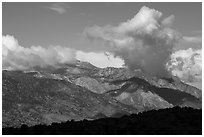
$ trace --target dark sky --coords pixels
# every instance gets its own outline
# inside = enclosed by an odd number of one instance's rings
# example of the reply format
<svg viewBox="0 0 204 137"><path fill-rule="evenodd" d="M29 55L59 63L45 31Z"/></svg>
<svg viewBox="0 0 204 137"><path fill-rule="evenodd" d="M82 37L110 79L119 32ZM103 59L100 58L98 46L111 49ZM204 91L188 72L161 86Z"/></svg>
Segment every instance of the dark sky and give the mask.
<svg viewBox="0 0 204 137"><path fill-rule="evenodd" d="M202 3L158 3L159 2L151 3L137 3L139 2L131 3L71 3L34 3L10 3L12 2L6 3L4 2L2 6L2 12L3 35L13 35L19 42L19 44L25 47L29 47L33 45L39 45L43 46L56 45L66 46L71 48L78 49L86 51L98 51L103 50L104 46L94 46L96 44L103 44L101 43L92 43L87 40L83 39L81 35L83 31L86 27L95 26L93 25L104 26L109 24L115 26L122 22L125 22L129 19L133 18L137 13L140 9L144 5L157 10L163 13L163 18L167 17L173 14L175 17L175 21L172 27L180 32L185 36L190 37L201 37L202 33ZM201 43L197 42L189 43L181 42L178 49L181 49L190 47L199 48L201 47Z"/></svg>

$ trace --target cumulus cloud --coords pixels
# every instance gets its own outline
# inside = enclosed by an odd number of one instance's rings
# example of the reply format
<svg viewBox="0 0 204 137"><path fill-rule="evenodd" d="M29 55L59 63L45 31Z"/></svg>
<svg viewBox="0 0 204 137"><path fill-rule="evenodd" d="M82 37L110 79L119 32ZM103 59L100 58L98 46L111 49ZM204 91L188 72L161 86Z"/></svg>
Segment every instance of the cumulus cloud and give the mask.
<svg viewBox="0 0 204 137"><path fill-rule="evenodd" d="M168 76L168 72L166 68L166 64L170 57L173 48L175 44L177 44L178 40L181 39L181 35L176 31L171 28L174 18L174 16L172 15L162 20L162 13L154 9L151 9L145 6L140 9L140 10L133 18L125 22L120 23L118 26L114 26L108 25L102 27L100 26L96 26L90 27L85 29L83 33L88 39L93 40L99 40L104 41L107 45L111 47L111 52L114 56L119 57L123 59L125 64L131 69L141 69L147 73L158 76Z"/></svg>
<svg viewBox="0 0 204 137"><path fill-rule="evenodd" d="M102 53L102 52L97 53L93 52L86 52L88 53L81 51L77 51L76 54L76 59L80 60L81 61L89 62L95 66L98 67L103 68L110 67L114 67L118 68L123 66L124 62L121 58L117 57L115 57L110 53L106 52Z"/></svg>
<svg viewBox="0 0 204 137"><path fill-rule="evenodd" d="M45 67L46 66L57 66L57 64L62 63L74 63L76 59L75 58L75 51L71 49L65 47L55 46L49 46L48 48L44 48L40 46L32 46L28 48L23 47L19 45L18 40L13 37L14 36L7 35L2 37L2 65L3 69L16 70L24 70L29 69L35 66Z"/></svg>
<svg viewBox="0 0 204 137"><path fill-rule="evenodd" d="M202 76L202 50L200 49L196 50L192 50L194 49L190 48L186 50L179 50L174 53L171 55L171 59L168 63L168 68L172 73L174 75L178 77L184 81L188 83L200 82L201 84Z"/></svg>
<svg viewBox="0 0 204 137"><path fill-rule="evenodd" d="M58 2L60 3L55 3L50 6L51 7L47 7L48 9L58 12L60 14L66 13L68 8L69 9L72 8L65 3Z"/></svg>
<svg viewBox="0 0 204 137"><path fill-rule="evenodd" d="M113 56L111 53L105 52L101 52L97 53L93 52L89 52L79 51L65 47L57 46L50 46L46 48L45 48L41 46L32 46L28 48L23 47L19 45L18 40L13 36L7 35L2 37L2 63L3 69L14 70L27 70L31 69L36 66L45 67L49 66L58 67L59 64L68 63L68 64L73 63L77 60L88 62L89 62L94 65L101 68L110 67L122 67L124 63L124 61L118 57Z"/></svg>

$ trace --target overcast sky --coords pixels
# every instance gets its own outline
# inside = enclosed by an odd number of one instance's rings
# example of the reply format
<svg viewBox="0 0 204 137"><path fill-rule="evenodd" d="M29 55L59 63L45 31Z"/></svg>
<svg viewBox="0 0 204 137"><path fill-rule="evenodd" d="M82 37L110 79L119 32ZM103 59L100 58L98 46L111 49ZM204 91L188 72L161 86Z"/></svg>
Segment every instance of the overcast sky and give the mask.
<svg viewBox="0 0 204 137"><path fill-rule="evenodd" d="M202 31L202 3L56 3L3 3L2 11L3 10L2 16L3 24L3 35L13 35L19 42L19 44L25 47L29 47L33 45L40 45L46 47L50 45L57 45L66 46L71 48L78 49L86 51L103 51L105 47L97 45L104 44L99 42L94 43L87 40L82 37L82 33L86 27L95 26L93 25L101 26L110 25L117 26L120 22L124 22L134 17L138 12L142 6L147 6L151 8L155 9L163 13L162 19L173 14L175 17L173 28L181 32L184 36L200 38ZM178 49L185 49L190 47L195 48L201 48L201 43L197 42L191 43L185 41L180 43Z"/></svg>

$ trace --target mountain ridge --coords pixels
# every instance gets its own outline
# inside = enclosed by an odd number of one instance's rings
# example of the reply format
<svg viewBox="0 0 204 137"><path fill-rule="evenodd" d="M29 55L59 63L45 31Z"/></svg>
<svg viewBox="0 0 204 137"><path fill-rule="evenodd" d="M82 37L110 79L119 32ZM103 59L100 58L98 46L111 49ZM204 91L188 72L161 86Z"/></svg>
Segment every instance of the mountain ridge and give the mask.
<svg viewBox="0 0 204 137"><path fill-rule="evenodd" d="M201 90L190 86L176 79L163 79L150 76L140 71L131 71L126 68L98 68L89 63L83 62L78 62L75 64L64 64L59 67L61 68L44 68L42 69L38 67L31 71L8 71L6 70L2 71L2 89L3 127L13 126L18 127L23 124L26 124L32 126L38 124L50 124L54 122L60 122L73 119L76 120L91 119L103 116L110 117L120 113L120 115L137 113L150 110L169 108L176 106L182 107L186 106L198 109L202 109L202 101Z"/></svg>

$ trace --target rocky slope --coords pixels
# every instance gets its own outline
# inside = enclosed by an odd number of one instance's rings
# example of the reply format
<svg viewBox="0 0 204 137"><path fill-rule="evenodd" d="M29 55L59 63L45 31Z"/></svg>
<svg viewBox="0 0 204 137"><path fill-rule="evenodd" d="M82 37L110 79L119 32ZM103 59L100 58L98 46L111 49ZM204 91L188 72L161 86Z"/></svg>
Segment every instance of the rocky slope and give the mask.
<svg viewBox="0 0 204 137"><path fill-rule="evenodd" d="M95 119L102 117L110 117L141 112L149 110L167 108L177 106L187 106L195 108L201 108L202 101L201 92L199 89L190 86L180 81L174 77L169 79L163 79L150 76L139 71L131 71L125 68L107 68L101 69L85 62L78 62L75 64L63 64L59 65L59 68L51 68L53 67L43 68L36 67L31 71L2 71L2 103L3 127L8 127L12 126L17 127L23 124L31 125L44 124L50 124L53 122L58 122L70 120Z"/></svg>
<svg viewBox="0 0 204 137"><path fill-rule="evenodd" d="M135 113L139 111L130 106L121 103L114 99L107 96L103 95L96 94L90 91L85 88L78 86L67 81L47 78L37 78L29 75L22 72L15 72L3 71L3 82L2 80L3 88L3 102L3 127L8 126L18 126L24 123L28 125L43 124L49 124L53 122L58 122L65 121L73 119L78 120L87 119L91 119L97 115L102 114L106 116L111 116L117 113Z"/></svg>

